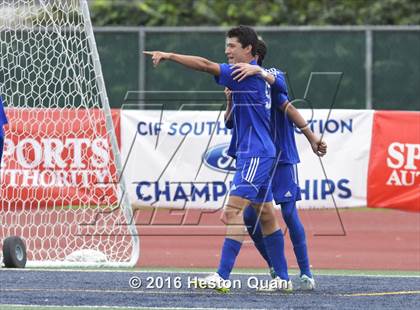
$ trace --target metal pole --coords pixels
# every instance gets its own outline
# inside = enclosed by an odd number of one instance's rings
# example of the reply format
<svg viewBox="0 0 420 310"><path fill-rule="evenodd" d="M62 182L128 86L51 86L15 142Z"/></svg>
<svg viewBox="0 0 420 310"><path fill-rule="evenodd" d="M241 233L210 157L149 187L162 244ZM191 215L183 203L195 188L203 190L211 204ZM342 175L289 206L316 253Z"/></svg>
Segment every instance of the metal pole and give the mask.
<svg viewBox="0 0 420 310"><path fill-rule="evenodd" d="M146 61L144 53L143 55L143 50L145 50L145 42L146 32L144 28L140 28L139 31L139 63L139 99L139 108L142 109L145 107L145 98L146 76Z"/></svg>
<svg viewBox="0 0 420 310"><path fill-rule="evenodd" d="M365 75L366 83L366 109L371 109L373 108L372 103L372 79L373 81L372 72L372 59L373 55L372 36L372 30L368 28L368 29L365 30L366 42L365 58L366 60L365 71L366 77Z"/></svg>
<svg viewBox="0 0 420 310"><path fill-rule="evenodd" d="M127 221L127 226L131 233L132 247L132 254L129 262L125 263L120 263L121 267L127 265L132 267L137 263L140 253L140 242L136 227L133 224L133 212L129 200L125 180L123 174L122 162L117 141L107 94L99 57L90 18L89 8L86 0L80 0L84 20L85 24L88 42L92 53L93 64L104 112L106 120L106 128L110 135L110 140L115 159L115 163L119 179L120 196L123 213Z"/></svg>

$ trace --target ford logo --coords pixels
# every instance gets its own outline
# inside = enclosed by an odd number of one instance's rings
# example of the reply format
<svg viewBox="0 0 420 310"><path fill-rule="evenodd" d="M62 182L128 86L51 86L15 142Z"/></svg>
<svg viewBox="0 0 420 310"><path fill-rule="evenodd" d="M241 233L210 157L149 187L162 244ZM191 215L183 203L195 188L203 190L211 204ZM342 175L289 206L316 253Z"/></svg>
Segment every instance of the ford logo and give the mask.
<svg viewBox="0 0 420 310"><path fill-rule="evenodd" d="M233 158L228 155L229 144L220 144L222 145L217 145L211 148L204 154L203 159L205 164L212 169L223 172L235 172L235 162Z"/></svg>

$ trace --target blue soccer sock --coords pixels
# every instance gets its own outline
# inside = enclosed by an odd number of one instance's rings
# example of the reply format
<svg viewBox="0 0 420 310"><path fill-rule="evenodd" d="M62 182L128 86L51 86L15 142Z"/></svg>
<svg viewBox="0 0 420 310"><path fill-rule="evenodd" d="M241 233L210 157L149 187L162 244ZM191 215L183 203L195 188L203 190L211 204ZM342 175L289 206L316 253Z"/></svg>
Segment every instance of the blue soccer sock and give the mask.
<svg viewBox="0 0 420 310"><path fill-rule="evenodd" d="M255 209L251 205L245 208L243 215L243 219L249 234L253 241L257 249L261 255L265 260L270 268L272 266L265 248L263 237L257 213Z"/></svg>
<svg viewBox="0 0 420 310"><path fill-rule="evenodd" d="M284 251L284 238L281 229L280 229L270 235L266 236L263 238L266 250L276 274L283 280L289 280L287 265L287 263Z"/></svg>
<svg viewBox="0 0 420 310"><path fill-rule="evenodd" d="M242 245L242 243L236 240L228 238L225 238L224 243L222 248L221 259L219 265L218 271L217 272L222 278L226 280L229 279L230 274L232 270L237 256L239 252Z"/></svg>
<svg viewBox="0 0 420 310"><path fill-rule="evenodd" d="M289 230L290 237L293 245L296 258L302 275L304 274L312 278L312 272L311 274L307 249L305 233L304 228L301 222L296 208L295 201L291 201L289 202L281 203L282 216Z"/></svg>

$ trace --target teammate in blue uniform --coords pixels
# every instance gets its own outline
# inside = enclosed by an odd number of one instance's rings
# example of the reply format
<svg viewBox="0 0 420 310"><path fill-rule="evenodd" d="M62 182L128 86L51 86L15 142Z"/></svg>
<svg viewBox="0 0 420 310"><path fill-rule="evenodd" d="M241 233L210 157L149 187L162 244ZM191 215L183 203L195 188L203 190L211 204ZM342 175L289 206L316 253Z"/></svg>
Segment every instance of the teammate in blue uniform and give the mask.
<svg viewBox="0 0 420 310"><path fill-rule="evenodd" d="M3 103L1 96L0 97L0 167L1 169L1 164L3 151L4 139L4 131L3 127L6 123L7 125L7 118L4 110Z"/></svg>
<svg viewBox="0 0 420 310"><path fill-rule="evenodd" d="M153 63L156 67L162 60L171 60L192 69L209 73L215 77L217 83L234 91L232 115L235 124L236 140L235 151L236 161L236 169L231 190L223 212L223 218L227 226L226 237L222 248L221 259L225 264L219 266L218 272L200 280L200 285L204 287L208 284L215 285L222 291L226 290L224 279L228 279L231 269L242 244L241 236L244 230L243 221L243 209L252 203L261 215L260 221L266 252L277 274L281 274L281 262L284 258L284 247L283 234L278 224L272 203L271 182L270 177L276 162L275 157L276 151L271 137L270 118L271 101L269 85L258 76L251 76L239 82L234 79L232 64L218 64L201 57L155 51L143 53L152 56ZM225 53L230 63L247 63L251 65L256 65L255 56L258 39L254 30L249 27L239 26L228 31L226 41ZM289 283L288 279L278 277L274 280L280 290Z"/></svg>
<svg viewBox="0 0 420 310"><path fill-rule="evenodd" d="M276 204L280 204L283 218L288 227L294 250L301 272L300 276L302 288L311 290L315 288L315 283L310 268L304 228L299 218L296 207L296 201L301 200L300 190L298 181L296 164L300 162L294 136L294 122L298 125L304 124L300 128L308 139L315 153L320 156L326 155L326 144L322 142L312 133L299 113L288 101L287 86L282 72L273 68L266 71L276 76L280 82L281 88L273 88L272 93L272 106L271 121L274 141L276 146L276 151L278 155L277 160L278 164L275 171L272 186L273 195ZM268 264L271 268L271 263L265 249L258 221L258 215L252 207L248 206L244 212L244 221L249 233L257 248ZM247 64L237 64L236 77L239 80L255 74L260 74L260 68L256 66L250 66ZM261 66L266 53L266 46L261 40L257 50L258 64ZM233 125L232 120L229 116L229 96L228 99L227 111L225 114L226 126L230 127ZM231 155L234 149L232 144L229 150ZM227 92L228 97L231 93Z"/></svg>

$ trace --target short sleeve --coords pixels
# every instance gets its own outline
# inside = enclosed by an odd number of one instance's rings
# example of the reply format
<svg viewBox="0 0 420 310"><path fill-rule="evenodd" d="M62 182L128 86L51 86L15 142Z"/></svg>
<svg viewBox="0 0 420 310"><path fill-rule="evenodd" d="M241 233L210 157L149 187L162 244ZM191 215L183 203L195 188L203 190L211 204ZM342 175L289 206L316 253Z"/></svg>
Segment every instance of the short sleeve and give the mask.
<svg viewBox="0 0 420 310"><path fill-rule="evenodd" d="M277 103L276 104L276 108L282 108L283 105L287 102L288 102L288 98L287 94L283 93L279 93L275 96L277 96L277 100L273 102Z"/></svg>
<svg viewBox="0 0 420 310"><path fill-rule="evenodd" d="M233 89L233 79L231 75L232 71L231 67L229 64L223 63L218 65L220 66L220 75L214 77L217 84Z"/></svg>
<svg viewBox="0 0 420 310"><path fill-rule="evenodd" d="M286 93L287 95L287 86L284 74L280 71L276 69L272 68L273 69L266 70L275 77L275 81L273 85L270 86L276 91L282 93Z"/></svg>

